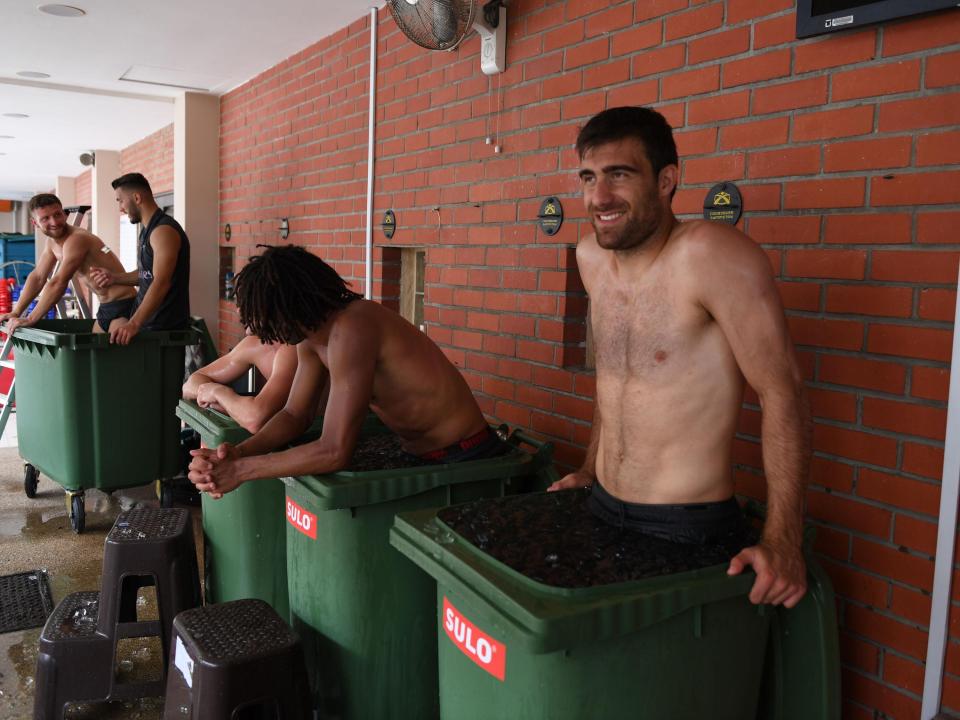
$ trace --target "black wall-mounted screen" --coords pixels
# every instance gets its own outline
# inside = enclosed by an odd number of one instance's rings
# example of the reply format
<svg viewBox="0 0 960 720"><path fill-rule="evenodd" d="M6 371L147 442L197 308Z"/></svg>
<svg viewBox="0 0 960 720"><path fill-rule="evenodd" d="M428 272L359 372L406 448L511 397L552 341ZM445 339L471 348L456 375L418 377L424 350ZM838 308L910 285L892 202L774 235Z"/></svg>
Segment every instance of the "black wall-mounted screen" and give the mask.
<svg viewBox="0 0 960 720"><path fill-rule="evenodd" d="M893 19L935 11L960 7L960 0L798 0L797 15L797 38L834 32Z"/></svg>

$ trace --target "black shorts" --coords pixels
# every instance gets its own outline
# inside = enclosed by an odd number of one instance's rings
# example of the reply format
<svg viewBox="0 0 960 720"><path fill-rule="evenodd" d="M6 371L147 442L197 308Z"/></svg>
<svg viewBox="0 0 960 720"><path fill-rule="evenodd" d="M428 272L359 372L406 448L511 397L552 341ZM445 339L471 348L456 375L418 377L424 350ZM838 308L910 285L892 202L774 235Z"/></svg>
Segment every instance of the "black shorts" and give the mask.
<svg viewBox="0 0 960 720"><path fill-rule="evenodd" d="M432 464L457 463L491 458L503 455L511 450L511 446L500 438L489 426L474 435L443 448L419 455L407 454L412 458Z"/></svg>
<svg viewBox="0 0 960 720"><path fill-rule="evenodd" d="M621 528L633 530L669 541L692 544L704 544L718 542L733 533L747 532L749 528L740 506L733 497L719 502L682 504L641 504L624 502L611 495L596 481L587 502L587 507L595 516L607 523Z"/></svg>
<svg viewBox="0 0 960 720"><path fill-rule="evenodd" d="M133 313L135 298L131 298L119 300L101 304L98 309L96 318L98 323L104 332L108 332L110 324L114 319L121 318L130 318Z"/></svg>

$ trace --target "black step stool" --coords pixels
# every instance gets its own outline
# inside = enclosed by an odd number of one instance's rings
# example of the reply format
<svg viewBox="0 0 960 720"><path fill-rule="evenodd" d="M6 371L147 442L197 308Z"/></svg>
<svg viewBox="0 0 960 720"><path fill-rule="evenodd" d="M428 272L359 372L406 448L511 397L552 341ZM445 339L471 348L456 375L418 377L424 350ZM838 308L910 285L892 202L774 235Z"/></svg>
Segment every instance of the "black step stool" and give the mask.
<svg viewBox="0 0 960 720"><path fill-rule="evenodd" d="M127 700L164 694L166 665L161 680L137 683L119 683L115 675L117 643L120 639L158 636L161 640L164 659L169 656L173 619L179 612L200 605L201 598L192 522L189 511L182 509L136 508L120 514L106 538L100 592L77 592L64 598L48 619L41 634L35 681L34 720L62 720L66 702ZM155 586L160 620L140 621L137 617L137 594L140 587Z"/></svg>
<svg viewBox="0 0 960 720"><path fill-rule="evenodd" d="M302 649L296 635L267 603L256 599L245 599L188 610L180 614L174 621L174 639L169 662L164 720L306 720L311 717L310 695Z"/></svg>

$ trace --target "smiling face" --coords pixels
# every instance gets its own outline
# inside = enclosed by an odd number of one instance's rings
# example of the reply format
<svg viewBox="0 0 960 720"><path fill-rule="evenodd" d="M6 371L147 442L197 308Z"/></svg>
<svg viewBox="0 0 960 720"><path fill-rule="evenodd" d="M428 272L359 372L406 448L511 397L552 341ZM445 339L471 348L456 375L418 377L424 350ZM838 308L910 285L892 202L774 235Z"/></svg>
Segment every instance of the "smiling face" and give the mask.
<svg viewBox="0 0 960 720"><path fill-rule="evenodd" d="M601 144L587 150L583 155L579 175L583 191L584 204L595 231L598 244L606 250L627 250L640 246L654 234L670 213L670 196L675 180L676 165L666 166L656 178L643 145L638 139L627 139Z"/></svg>
<svg viewBox="0 0 960 720"><path fill-rule="evenodd" d="M47 236L56 240L65 236L67 232L67 217L62 206L58 203L54 203L35 209L33 216L33 220L36 226Z"/></svg>

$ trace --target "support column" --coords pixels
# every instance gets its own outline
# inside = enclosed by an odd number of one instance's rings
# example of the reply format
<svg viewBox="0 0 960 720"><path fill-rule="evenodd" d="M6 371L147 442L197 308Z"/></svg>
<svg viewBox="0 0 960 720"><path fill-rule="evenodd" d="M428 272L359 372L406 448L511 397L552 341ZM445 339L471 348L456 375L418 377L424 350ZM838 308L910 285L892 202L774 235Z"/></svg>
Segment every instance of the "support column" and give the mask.
<svg viewBox="0 0 960 720"><path fill-rule="evenodd" d="M220 116L218 96L187 92L176 98L174 129L174 213L189 237L191 248L191 267L190 290L191 314L203 317L212 336L218 338L219 295L218 291L219 273L219 136Z"/></svg>
<svg viewBox="0 0 960 720"><path fill-rule="evenodd" d="M96 159L91 178L92 192L91 208L92 220L91 231L96 235L118 256L120 252L120 214L115 192L110 183L121 175L120 166L120 153L115 151L96 149L95 154Z"/></svg>

